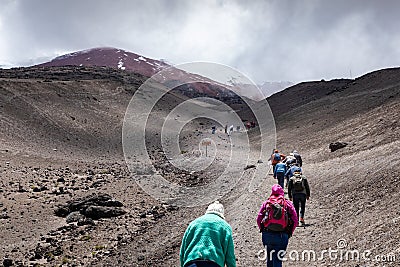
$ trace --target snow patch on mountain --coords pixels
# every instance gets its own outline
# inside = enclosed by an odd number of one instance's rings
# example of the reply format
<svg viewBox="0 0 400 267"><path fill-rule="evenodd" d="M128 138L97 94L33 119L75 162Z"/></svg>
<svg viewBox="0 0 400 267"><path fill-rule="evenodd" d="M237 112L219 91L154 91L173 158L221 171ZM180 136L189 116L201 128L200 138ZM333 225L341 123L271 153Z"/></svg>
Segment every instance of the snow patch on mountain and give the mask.
<svg viewBox="0 0 400 267"><path fill-rule="evenodd" d="M124 63L122 59L120 59L117 66L119 68L117 69L125 70L125 68L124 65L123 67Z"/></svg>

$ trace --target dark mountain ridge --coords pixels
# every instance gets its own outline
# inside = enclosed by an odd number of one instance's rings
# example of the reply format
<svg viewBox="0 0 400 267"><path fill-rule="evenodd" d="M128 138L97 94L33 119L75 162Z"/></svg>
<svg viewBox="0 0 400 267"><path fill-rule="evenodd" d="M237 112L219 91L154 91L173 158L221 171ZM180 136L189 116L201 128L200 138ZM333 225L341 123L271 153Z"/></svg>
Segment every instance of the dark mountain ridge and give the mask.
<svg viewBox="0 0 400 267"><path fill-rule="evenodd" d="M387 87L392 87L395 93L398 88L398 84L400 81L400 68L389 68L371 72L359 77L355 79L336 79L328 81L323 80L317 81L304 82L294 85L274 94L267 98L268 101L276 117L309 103L331 95L344 94L341 96L348 96L376 90L381 91L384 89L391 89Z"/></svg>

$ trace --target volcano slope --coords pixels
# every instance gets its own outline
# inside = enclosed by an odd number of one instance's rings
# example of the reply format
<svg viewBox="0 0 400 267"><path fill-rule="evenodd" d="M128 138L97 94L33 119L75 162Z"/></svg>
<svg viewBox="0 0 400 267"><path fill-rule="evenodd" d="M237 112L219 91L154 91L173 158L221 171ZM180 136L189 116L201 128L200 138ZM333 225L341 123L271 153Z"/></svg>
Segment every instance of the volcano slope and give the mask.
<svg viewBox="0 0 400 267"><path fill-rule="evenodd" d="M297 229L290 243L288 250L291 256L285 264L289 266L376 266L397 265L399 249L399 235L397 231L399 212L393 205L393 200L399 196L399 125L400 69L389 69L375 72L353 80L324 81L300 84L286 90L283 103L279 94L268 99L274 111L277 125L278 147L285 153L297 148L304 156L304 172L308 176L312 192L311 200L308 204L306 213L307 227ZM251 192L247 189L252 170L249 170L244 177L230 193L221 199L226 208L226 218L233 227L238 266L264 266L260 234L255 224L255 218L259 207L268 194L271 186L275 181L268 175L258 189ZM119 256L109 258L105 262L111 265L117 260L127 265L134 263L139 266L151 266L158 263L168 266L178 266L178 247L185 227L190 221L204 212L205 206L199 209L181 210L177 213L165 218L154 231L149 229L150 245L141 251L135 241L119 249ZM333 152L329 152L329 143L339 141L350 143L346 148ZM314 92L311 96L307 95L307 91ZM328 255L324 250L334 252Z"/></svg>
<svg viewBox="0 0 400 267"><path fill-rule="evenodd" d="M393 206L400 193L399 141L400 80L399 69L386 69L365 75L343 86L327 90L324 97L291 109L286 113L277 116L278 126L278 142L284 151L296 148L303 152L305 159L305 173L309 178L313 192L307 215L311 227L300 229L291 241L291 249L309 249L320 253L316 255L324 259L310 264L317 266L398 266L400 249L398 226L399 210ZM321 250L336 249L343 249L345 253L353 250L360 253L360 262L349 256L332 260L328 256L321 257ZM338 141L347 142L349 146L331 153L328 147L329 143ZM365 259L361 259L362 252L371 250L371 254ZM311 266L307 263L297 262L296 266ZM299 98L293 90L293 103ZM320 82L311 86L317 86L328 82ZM298 85L301 88L310 84Z"/></svg>
<svg viewBox="0 0 400 267"><path fill-rule="evenodd" d="M179 266L179 249L181 238L189 222L204 213L206 205L192 208L179 207L153 199L136 184L124 161L121 143L121 132L124 113L134 91L145 81L146 77L103 68L38 68L3 71L0 80L1 100L1 204L2 214L0 256L22 266L38 264L52 266L61 264L73 266ZM279 149L287 153L293 149L300 150L304 160L304 172L308 177L312 192L311 201L307 203L306 219L308 227L297 229L290 241L288 251L295 251L313 250L320 257L322 250L337 249L337 240L348 243L347 250L372 250L371 258L395 253L399 258L399 235L397 230L400 214L393 201L399 196L399 115L400 69L389 69L372 73L354 80L321 81L296 85L268 99L275 115ZM275 181L267 174L257 190L248 190L248 183L255 169L249 169L231 191L219 200L225 205L227 221L232 225L238 266L263 266L261 238L255 223L256 212ZM203 172L192 174L175 168L169 164L160 144L159 128L163 119L173 107L185 100L184 96L172 95L161 101L152 117L153 125L146 136L149 153L157 171L166 175L166 179L178 184L203 185L214 179L225 165L230 143L220 126L215 137L218 153L215 164ZM96 220L94 225L79 226L54 215L55 206L93 193L106 193L124 203L125 215L109 219ZM182 151L196 150L203 137L209 137L210 122L206 120L195 120L183 129L180 139ZM287 266L380 266L378 262L331 259L326 255L320 259L307 261L289 259ZM329 143L336 141L348 142L348 146L333 153L328 150ZM260 139L256 128L249 132L253 143ZM256 168L268 168L267 163L261 163ZM396 261L384 264L396 266ZM266 162L269 154L261 159Z"/></svg>
<svg viewBox="0 0 400 267"><path fill-rule="evenodd" d="M153 237L162 218L169 216L176 218L183 217L182 225L186 224L197 210L190 210L190 215L186 215L186 210L156 200L144 192L135 182L125 163L122 147L122 128L124 115L132 95L148 77L106 68L84 67L58 67L48 68L35 67L0 71L1 140L0 144L1 188L1 233L0 255L6 265L13 264L23 266L38 264L52 266L60 264L86 266L93 264L104 265L109 258L112 266L133 254L134 261L121 263L121 265L150 265L162 260L168 253L173 260L183 227L172 234L168 226L162 228L166 236L174 237L174 243L166 238L163 245L153 245L159 238ZM160 129L163 120L172 108L188 98L173 92L158 102L149 119L149 128L146 134L146 142L151 159L158 172L165 174L166 178L175 183L196 185L205 183L219 172L216 164L212 165L208 171L193 174L174 168L167 160L160 143ZM125 215L110 219L95 220L95 225L78 226L76 222L67 224L66 219L55 216L55 210L59 205L91 195L107 193L124 204ZM208 133L211 126L209 121L199 119L185 126L180 137L183 151L195 151L207 128ZM125 244L135 245L129 253L119 248ZM223 146L228 145L227 138L223 135L218 142ZM235 107L240 109L240 105L235 101ZM166 90L161 86L155 90Z"/></svg>

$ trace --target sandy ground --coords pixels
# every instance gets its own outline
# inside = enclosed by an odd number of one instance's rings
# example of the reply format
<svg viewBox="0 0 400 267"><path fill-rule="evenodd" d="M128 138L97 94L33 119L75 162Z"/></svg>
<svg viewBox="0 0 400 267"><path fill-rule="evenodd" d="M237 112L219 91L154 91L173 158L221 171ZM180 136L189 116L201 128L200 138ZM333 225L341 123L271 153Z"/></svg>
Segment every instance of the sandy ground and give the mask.
<svg viewBox="0 0 400 267"><path fill-rule="evenodd" d="M0 257L5 265L11 261L17 266L179 266L179 250L181 238L189 222L203 214L208 204L188 208L157 200L140 188L135 181L139 176L130 172L123 157L121 145L121 132L123 116L136 83L122 83L118 80L80 79L74 76L72 80L45 82L39 79L0 79L1 92L0 179L0 227L2 235L0 246ZM399 82L395 70L361 78L348 84L344 81L329 83L323 91L286 112L281 109L275 116L277 127L277 147L285 153L297 148L304 158L304 173L308 178L311 188L311 200L307 203L306 220L308 226L297 229L289 242L288 252L314 251L318 258L323 250L338 249L338 241L344 251L371 251L370 259L332 259L327 256L314 260L290 260L283 266L397 266L400 259L398 224L400 213L394 201L400 195L399 120ZM258 257L263 245L255 221L259 207L269 194L271 186L276 182L267 172L269 153L260 157L257 152L258 145L257 128L249 132L251 147L248 164L254 164L256 168L232 170L230 175L235 178L243 176L220 200L226 207L226 219L232 225L238 266L266 266ZM170 97L158 105L152 117L146 139L151 160L157 173L162 173L168 181L178 185L203 186L212 183L226 166L230 153L230 142L220 126L215 136L210 134L211 122L204 120L195 121L184 127L179 138L183 156L199 163L209 161L195 153L204 138L214 138L216 156L212 165L203 171L193 173L174 167L163 153L158 133L165 115L185 98ZM76 222L67 223L65 218L55 216L54 211L57 206L93 194L106 193L124 204L125 215L95 220L95 225L78 226ZM327 146L336 141L348 142L349 146L331 153ZM234 133L238 147L246 146L246 133ZM257 170L265 173L256 188L251 184L253 175ZM287 95L297 99L296 93L302 92L308 88L301 84L299 91ZM261 158L264 163L256 163Z"/></svg>

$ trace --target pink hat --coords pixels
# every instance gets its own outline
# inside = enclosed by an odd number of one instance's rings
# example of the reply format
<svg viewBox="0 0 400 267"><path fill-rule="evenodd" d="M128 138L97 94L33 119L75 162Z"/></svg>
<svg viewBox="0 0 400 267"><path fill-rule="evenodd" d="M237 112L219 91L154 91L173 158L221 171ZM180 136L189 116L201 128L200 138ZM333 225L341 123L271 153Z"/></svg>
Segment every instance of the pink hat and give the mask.
<svg viewBox="0 0 400 267"><path fill-rule="evenodd" d="M282 187L278 184L275 184L272 186L272 190L271 195L284 195L284 191Z"/></svg>

